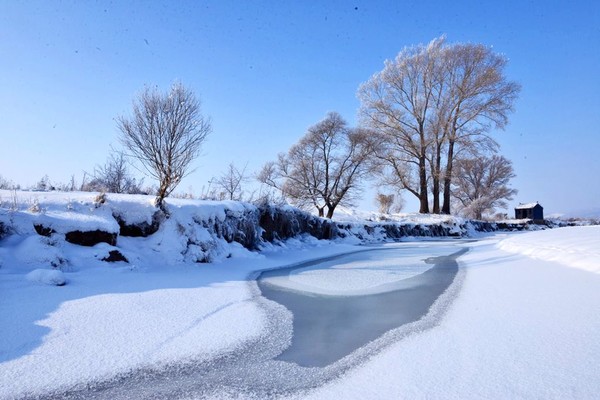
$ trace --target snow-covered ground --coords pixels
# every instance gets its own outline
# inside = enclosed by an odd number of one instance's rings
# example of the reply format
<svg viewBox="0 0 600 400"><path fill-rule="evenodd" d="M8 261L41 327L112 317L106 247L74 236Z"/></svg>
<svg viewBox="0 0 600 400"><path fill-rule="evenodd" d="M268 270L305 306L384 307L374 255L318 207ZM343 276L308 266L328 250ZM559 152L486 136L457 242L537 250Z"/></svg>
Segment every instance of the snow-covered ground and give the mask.
<svg viewBox="0 0 600 400"><path fill-rule="evenodd" d="M498 246L503 250L514 253L523 254L533 258L549 261L554 261L564 265L600 274L600 235L598 226L583 226L581 227L567 227L546 232L542 236L536 235L518 235L502 241Z"/></svg>
<svg viewBox="0 0 600 400"><path fill-rule="evenodd" d="M344 398L477 399L597 399L600 391L600 276L597 272L600 264L600 227L579 227L516 234L495 236L470 245L473 249L460 260L467 273L460 295L437 327L401 340L337 380L311 392L301 394L296 398L317 399ZM530 247L543 249L533 258L528 255ZM571 254L575 249L586 256L581 260Z"/></svg>
<svg viewBox="0 0 600 400"><path fill-rule="evenodd" d="M117 230L107 222L114 209L94 208L92 196L88 194L66 199L64 194L30 194L29 206L2 215L16 227L17 233L0 240L0 399L60 390L140 368L153 367L191 360L209 360L234 351L264 333L270 321L269 311L256 301L259 294L247 279L259 271L357 250L355 245L294 238L279 246L266 246L261 253L251 252L233 244L220 253L234 255L211 264L196 264L181 254L182 240L173 233L197 229L185 225L185 218L200 213L203 218L222 218L224 206L212 203L200 212L193 202L175 201L173 223L149 238L119 238L119 249L131 259L129 264L121 262L109 264L98 259L114 247L103 243L87 249L55 238L36 235L29 224L32 218L43 219L60 231L71 227L70 212L88 216L86 224ZM290 396L294 398L518 398L593 399L600 393L600 253L600 227L579 227L481 237L481 241L458 244L471 250L458 260L465 275L460 293L435 327L403 338L319 388ZM362 261L331 265L327 278L312 267L295 273L290 279L296 284L317 287L324 293L364 290L423 272L418 260L435 255L435 243L421 242L405 255L415 262L415 268L399 273L389 268L390 262L376 259L369 269ZM108 206L138 212L130 218L150 222L153 210L144 196L138 199L113 197ZM1 193L4 205L11 202L10 193ZM229 209L244 211L244 206L231 205ZM67 285L55 286L62 276ZM200 237L204 232L191 232Z"/></svg>

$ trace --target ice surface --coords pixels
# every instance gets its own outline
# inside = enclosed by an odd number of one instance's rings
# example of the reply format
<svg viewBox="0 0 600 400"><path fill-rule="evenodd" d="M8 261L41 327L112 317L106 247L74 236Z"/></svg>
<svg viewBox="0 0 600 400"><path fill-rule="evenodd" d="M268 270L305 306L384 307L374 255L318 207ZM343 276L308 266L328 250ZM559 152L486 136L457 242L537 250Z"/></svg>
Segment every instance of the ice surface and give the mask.
<svg viewBox="0 0 600 400"><path fill-rule="evenodd" d="M293 312L293 331L292 344L276 359L293 362L306 367L324 367L348 355L391 330L420 319L425 315L438 297L451 285L458 270L458 266L455 259L461 252L454 248L447 248L437 250L447 254L454 252L454 256L428 258L429 267L421 269L422 273L414 274L414 265L408 264L411 274L401 279L395 278L373 288L361 291L351 290L352 296L336 294L317 295L312 291L306 292L298 289L309 285L292 285L280 286L282 275L293 275L298 270L310 270L317 273L320 266L325 266L320 275L326 276L337 269L337 258L323 263L317 263L308 267L297 267L284 270L268 271L260 275L258 282L264 296L281 304ZM384 265L389 272L396 270L401 273L404 268L404 253L411 250L405 247L401 248L362 252L339 258L343 267L352 268L358 265L363 270L380 257L386 260L379 265ZM334 277L340 286L346 287L345 276L334 272ZM356 287L355 283L351 281L351 287Z"/></svg>
<svg viewBox="0 0 600 400"><path fill-rule="evenodd" d="M400 282L423 273L433 267L431 263L424 262L427 258L448 253L448 248L433 244L427 247L403 246L401 252L395 251L382 251L352 254L314 265L303 267L287 269L269 277L269 283L287 289L325 295L342 295L346 296L357 295L375 294L410 286L412 282Z"/></svg>

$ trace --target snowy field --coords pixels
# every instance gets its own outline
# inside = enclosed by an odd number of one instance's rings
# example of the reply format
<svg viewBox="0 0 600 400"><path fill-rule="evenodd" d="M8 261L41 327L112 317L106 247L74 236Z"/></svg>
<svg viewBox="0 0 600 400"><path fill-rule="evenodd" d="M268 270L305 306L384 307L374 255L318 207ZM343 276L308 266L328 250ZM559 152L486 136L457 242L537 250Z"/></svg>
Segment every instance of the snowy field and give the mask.
<svg viewBox="0 0 600 400"><path fill-rule="evenodd" d="M260 294L248 279L259 271L357 250L357 246L313 240L290 240L280 247L271 245L258 254L232 245L227 252L233 256L211 264L194 264L177 252L180 244L167 227L150 238L120 238L120 248L133 262L108 264L97 259L113 247L103 244L84 249L64 241L57 243L33 233L20 218L48 218L59 230L72 223L69 214L78 209L88 225L116 229L85 201L71 198L68 211L61 199L38 201L48 211L31 216L12 214L13 222L22 233L0 240L0 399L9 399L62 391L142 368L153 368L196 360L207 362L238 351L273 328L270 310L259 301ZM482 236L479 241L456 243L471 250L458 259L463 276L461 289L435 326L411 334L389 345L317 388L285 395L297 399L366 398L467 399L493 398L596 399L600 390L600 227L576 227L533 232ZM309 286L320 293L376 292L379 286L407 279L426 270L419 261L436 255L436 243L420 242L395 245L408 247L405 255L416 267L395 272L390 266L394 260L351 261L328 265L328 275L309 267L293 274L289 280L296 288ZM251 396L225 390L212 393L217 398ZM58 277L52 275L50 264L67 258ZM178 203L179 216L191 213L192 207L183 201ZM148 221L150 207L135 218ZM56 287L54 279L65 278L66 285ZM215 205L211 212L217 217L223 211ZM174 250L175 256L164 251L165 246Z"/></svg>

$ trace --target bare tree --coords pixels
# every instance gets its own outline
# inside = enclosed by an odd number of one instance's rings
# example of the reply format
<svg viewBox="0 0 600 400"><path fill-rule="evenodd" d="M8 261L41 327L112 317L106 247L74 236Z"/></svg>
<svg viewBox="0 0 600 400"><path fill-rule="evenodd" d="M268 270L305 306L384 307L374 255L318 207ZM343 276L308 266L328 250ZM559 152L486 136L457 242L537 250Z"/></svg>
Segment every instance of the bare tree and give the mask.
<svg viewBox="0 0 600 400"><path fill-rule="evenodd" d="M13 189L15 185L10 180L6 179L0 175L0 189Z"/></svg>
<svg viewBox="0 0 600 400"><path fill-rule="evenodd" d="M191 90L187 89L181 83L174 83L168 93L160 93L155 89L146 88L133 103L133 115L129 117L119 116L116 122L121 133L121 142L141 164L150 175L158 181L159 186L156 198L157 205L162 207L164 198L169 195L186 175L190 172L189 168L192 161L197 157L201 145L211 131L210 121L201 114L199 101Z"/></svg>
<svg viewBox="0 0 600 400"><path fill-rule="evenodd" d="M332 112L323 120L310 128L304 137L285 154L280 154L277 161L266 163L258 177L259 181L281 190L292 203L303 208L316 207L320 216L331 218L338 205L351 205L353 199L361 192L358 183L365 173L370 146L369 135L365 131L348 128L346 123L338 113Z"/></svg>
<svg viewBox="0 0 600 400"><path fill-rule="evenodd" d="M128 168L128 164L124 154L117 151L110 155L104 165L99 165L95 167L93 178L83 187L87 191L97 191L115 193L124 193L135 194L142 193L141 187L143 183L143 179L138 182L130 173Z"/></svg>
<svg viewBox="0 0 600 400"><path fill-rule="evenodd" d="M379 207L379 212L383 214L389 214L391 211L393 204L394 204L395 196L394 194L389 194L377 193L376 197L376 201Z"/></svg>
<svg viewBox="0 0 600 400"><path fill-rule="evenodd" d="M230 163L226 172L225 172L218 178L213 178L212 181L215 185L218 191L222 193L221 199L241 201L243 197L243 188L242 186L248 179L246 175L246 166L241 170L236 167L234 163Z"/></svg>
<svg viewBox="0 0 600 400"><path fill-rule="evenodd" d="M494 53L491 48L480 44L455 44L445 48L443 67L447 90L444 95L445 106L440 115L447 143L446 166L444 173L444 200L442 208L442 213L450 214L450 202L453 166L456 152L460 150L460 146L471 146L476 142L485 141L491 129L503 129L508 122L508 114L513 111L513 105L517 98L520 91L520 85L515 82L508 81L504 73L508 60L502 55Z"/></svg>
<svg viewBox="0 0 600 400"><path fill-rule="evenodd" d="M76 190L77 185L76 184L75 175L73 174L72 173L70 181L68 185L68 191L72 192Z"/></svg>
<svg viewBox="0 0 600 400"><path fill-rule="evenodd" d="M504 72L507 61L503 56L493 53L491 49L482 45L464 44L446 44L445 37L434 39L429 45L422 45L406 48L400 52L394 61L386 61L385 68L360 87L358 93L361 103L362 122L375 130L380 138L380 144L376 149L375 156L381 163L384 180L415 195L420 201L420 212L429 213L429 189L433 199L433 212L450 213L450 186L452 181L454 160L463 149L471 150L481 147L495 148L495 143L487 134L494 128L503 128L520 89L519 85L506 79ZM440 209L440 193L443 187L443 201Z"/></svg>
<svg viewBox="0 0 600 400"><path fill-rule="evenodd" d="M48 175L44 175L36 184L33 188L34 190L39 191L51 191L55 190L55 186L50 182L50 179Z"/></svg>
<svg viewBox="0 0 600 400"><path fill-rule="evenodd" d="M426 46L420 45L403 49L393 61L386 61L384 70L376 74L368 81L360 86L358 96L361 101L361 114L363 123L377 132L380 140L375 152L375 156L386 168L386 179L394 182L399 189L407 190L419 199L421 213L429 213L427 163L427 153L431 142L429 128L430 115L436 103L435 95L439 77L439 61L443 43L443 39L436 39Z"/></svg>
<svg viewBox="0 0 600 400"><path fill-rule="evenodd" d="M401 212L405 205L405 202L402 196L398 194L391 194L377 193L375 199L376 202L379 208L379 213L385 214L396 213Z"/></svg>
<svg viewBox="0 0 600 400"><path fill-rule="evenodd" d="M496 208L507 208L506 200L512 200L517 191L509 187L509 180L515 177L511 162L501 155L493 155L489 157L479 157L456 160L455 165L455 178L453 182L452 195L459 202L463 215L477 219L481 219L484 214L493 214Z"/></svg>

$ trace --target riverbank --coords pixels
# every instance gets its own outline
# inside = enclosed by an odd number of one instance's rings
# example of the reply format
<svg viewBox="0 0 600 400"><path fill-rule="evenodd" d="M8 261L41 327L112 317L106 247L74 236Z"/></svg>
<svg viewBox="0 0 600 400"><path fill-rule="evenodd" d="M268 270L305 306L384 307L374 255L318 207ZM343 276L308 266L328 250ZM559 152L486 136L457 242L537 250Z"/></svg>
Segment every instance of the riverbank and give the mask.
<svg viewBox="0 0 600 400"><path fill-rule="evenodd" d="M110 202L130 212L128 222L152 225L153 207L108 197L109 203L96 208L92 200L66 202L62 198L39 200L33 210L4 214L15 231L0 240L0 399L47 393L59 393L146 369L156 370L192 361L202 363L217 362L262 339L272 328L271 313L257 302L258 294L246 280L258 271L354 251L360 241L352 238L333 242L302 235L273 244L266 242L259 251L250 251L237 241L227 242L227 230L215 236L201 223L187 224L199 216L182 200L171 219L153 234L145 236L122 236ZM445 316L429 330L409 335L372 357L367 354L338 380L311 391L289 396L327 398L339 393L348 398L383 397L447 398L502 397L590 398L600 390L597 369L600 349L595 337L600 328L596 312L600 304L600 275L592 271L600 264L598 226L523 233L497 234L468 245L473 249L458 260L465 277L463 288ZM88 247L66 242L63 230L72 229L73 212L88 229L101 227L118 235L117 247L104 242ZM60 287L31 272L38 269L61 272L67 283ZM223 220L227 214L223 205L212 205L201 212L210 220ZM55 232L45 236L36 231L31 218L52 222ZM205 254L206 249L222 255L211 263L197 263L193 255ZM115 249L129 261L104 261ZM228 394L225 386L214 388L213 394L218 397ZM243 393L231 388L233 395L250 396L253 392ZM198 243L214 243L214 248L203 249ZM524 251L530 248L544 249L532 255ZM360 278L378 280L375 269L373 275ZM425 252L430 244L421 242ZM244 206L235 206L243 214Z"/></svg>

